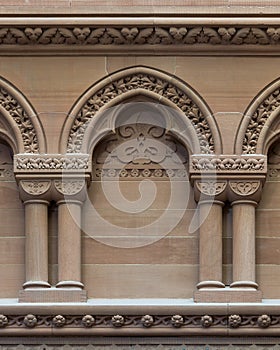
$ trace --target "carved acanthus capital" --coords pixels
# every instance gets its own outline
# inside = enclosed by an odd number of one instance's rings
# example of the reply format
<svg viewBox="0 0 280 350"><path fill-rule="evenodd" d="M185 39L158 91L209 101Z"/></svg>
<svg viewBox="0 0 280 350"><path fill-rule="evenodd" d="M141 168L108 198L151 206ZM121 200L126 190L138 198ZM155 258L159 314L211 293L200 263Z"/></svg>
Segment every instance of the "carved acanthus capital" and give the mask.
<svg viewBox="0 0 280 350"><path fill-rule="evenodd" d="M24 201L34 199L43 199L48 200L49 198L51 185L51 181L49 180L37 179L34 179L30 180L22 180L19 182L19 186L21 198Z"/></svg>
<svg viewBox="0 0 280 350"><path fill-rule="evenodd" d="M230 201L242 200L243 199L248 200L252 200L258 202L260 199L262 187L262 181L260 180L244 179L245 180L229 181L229 197Z"/></svg>

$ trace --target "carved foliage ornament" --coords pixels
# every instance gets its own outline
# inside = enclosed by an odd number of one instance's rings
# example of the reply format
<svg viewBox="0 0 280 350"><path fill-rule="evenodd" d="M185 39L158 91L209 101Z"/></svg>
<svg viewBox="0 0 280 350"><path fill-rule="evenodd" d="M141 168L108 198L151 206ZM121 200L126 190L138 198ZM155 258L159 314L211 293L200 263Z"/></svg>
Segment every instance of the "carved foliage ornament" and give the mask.
<svg viewBox="0 0 280 350"><path fill-rule="evenodd" d="M243 141L242 150L243 154L252 154L257 152L257 146L260 134L265 124L269 118L273 111L275 111L280 105L280 90L276 89L261 103L259 105L256 110L250 118L249 124L248 124ZM278 36L280 33L280 28L278 31Z"/></svg>
<svg viewBox="0 0 280 350"><path fill-rule="evenodd" d="M160 44L165 45L201 45L205 44L216 45L259 45L280 44L280 28L275 26L273 27L263 26L257 27L199 26L150 26L144 27L136 26L116 27L112 26L100 27L93 26L81 27L70 26L48 27L32 26L26 27L18 26L0 27L0 45L95 45L152 45L156 45Z"/></svg>
<svg viewBox="0 0 280 350"><path fill-rule="evenodd" d="M46 193L49 189L51 185L51 181L45 180L47 181L41 180L34 180L30 181L26 180L22 180L20 183L23 190L27 193L33 195L40 195Z"/></svg>
<svg viewBox="0 0 280 350"><path fill-rule="evenodd" d="M85 171L89 169L90 163L89 156L82 154L74 156L62 156L58 154L54 155L42 155L38 156L24 155L15 155L14 160L14 172L39 171L50 171L73 170L80 170Z"/></svg>
<svg viewBox="0 0 280 350"><path fill-rule="evenodd" d="M2 87L0 87L0 103L1 107L5 109L8 114L10 115L17 125L20 131L23 143L25 153L38 153L39 151L38 141L35 129L30 118L24 109L16 99L7 91Z"/></svg>
<svg viewBox="0 0 280 350"><path fill-rule="evenodd" d="M220 194L225 190L227 183L226 181L221 182L215 181L206 181L204 182L196 182L196 185L199 191L204 194L210 196L215 196Z"/></svg>
<svg viewBox="0 0 280 350"><path fill-rule="evenodd" d="M99 109L118 96L132 90L135 90L139 88L151 91L166 98L173 103L184 112L187 117L191 122L195 130L199 140L201 149L201 153L214 153L214 143L208 123L198 106L194 103L188 95L177 87L161 78L151 75L153 74L139 73L137 74L131 74L111 82L91 96L79 112L71 128L68 140L68 144L67 153L76 153L80 151L84 136L85 131L89 123Z"/></svg>
<svg viewBox="0 0 280 350"><path fill-rule="evenodd" d="M79 193L83 188L85 184L85 181L83 180L55 180L54 183L55 187L57 190L59 192L64 195L74 195Z"/></svg>
<svg viewBox="0 0 280 350"><path fill-rule="evenodd" d="M231 181L229 182L231 190L235 193L242 196L246 196L254 194L260 187L260 181L237 181L235 182Z"/></svg>
<svg viewBox="0 0 280 350"><path fill-rule="evenodd" d="M243 157L237 157L222 156L218 157L191 157L191 171L194 172L209 171L228 172L232 171L234 172L238 171L247 172L265 172L266 168L266 159L264 156L251 158L253 156Z"/></svg>
<svg viewBox="0 0 280 350"><path fill-rule="evenodd" d="M240 315L236 314L228 315L186 315L182 316L177 314L172 316L164 315L136 315L127 315L125 316L117 314L112 316L108 315L60 315L35 315L30 314L26 315L0 315L0 328L15 327L19 327L36 328L37 326L49 328L53 327L60 328L123 328L127 327L130 329L133 327L137 328L142 327L151 329L159 327L178 329L182 327L195 328L226 328L230 327L236 329L244 327L248 329L248 324L252 328L267 328L271 327L279 329L280 325L280 316L276 315L270 316L265 314L259 315Z"/></svg>

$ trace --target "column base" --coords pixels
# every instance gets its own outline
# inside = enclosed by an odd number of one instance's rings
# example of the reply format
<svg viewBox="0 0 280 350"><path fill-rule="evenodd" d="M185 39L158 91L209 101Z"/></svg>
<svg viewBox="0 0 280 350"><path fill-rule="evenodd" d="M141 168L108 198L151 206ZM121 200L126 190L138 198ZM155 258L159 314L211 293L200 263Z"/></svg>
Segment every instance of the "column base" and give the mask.
<svg viewBox="0 0 280 350"><path fill-rule="evenodd" d="M87 291L80 289L56 288L47 288L49 289L43 288L30 288L28 289L20 290L19 295L19 303L40 303L49 302L53 303L60 302L58 303L65 302L63 303L72 302L87 302Z"/></svg>
<svg viewBox="0 0 280 350"><path fill-rule="evenodd" d="M33 288L41 288L39 289L46 288L50 288L51 286L48 282L44 281L28 281L24 283L22 287L24 288L22 289Z"/></svg>
<svg viewBox="0 0 280 350"><path fill-rule="evenodd" d="M251 288L232 288L226 287L224 288L205 288L198 290L194 292L194 301L198 303L247 303L245 302L252 303L257 303L262 301L262 295L261 291Z"/></svg>

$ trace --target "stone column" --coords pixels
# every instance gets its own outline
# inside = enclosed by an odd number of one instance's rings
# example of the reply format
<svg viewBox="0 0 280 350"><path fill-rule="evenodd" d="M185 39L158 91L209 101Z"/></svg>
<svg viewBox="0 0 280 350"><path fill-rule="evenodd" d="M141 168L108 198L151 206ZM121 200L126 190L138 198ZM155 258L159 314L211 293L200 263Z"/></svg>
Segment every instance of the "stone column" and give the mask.
<svg viewBox="0 0 280 350"><path fill-rule="evenodd" d="M58 279L59 281L55 287L79 288L83 288L83 284L81 282L81 210L82 202L75 200L69 200L65 199L57 202L58 208Z"/></svg>
<svg viewBox="0 0 280 350"><path fill-rule="evenodd" d="M84 286L81 280L81 210L86 191L85 180L71 179L64 179L62 180L54 180L54 186L57 193L58 217L58 282L56 285L57 289L68 291L69 298L75 301L86 301L86 293L82 290Z"/></svg>
<svg viewBox="0 0 280 350"><path fill-rule="evenodd" d="M20 195L25 207L25 283L22 285L25 290L37 288L36 289L48 288L51 286L48 282L48 207L49 203L48 198L48 192L51 185L51 181L45 180L21 180L19 183Z"/></svg>
<svg viewBox="0 0 280 350"><path fill-rule="evenodd" d="M231 197L232 198L231 202L233 210L233 281L230 287L234 289L245 290L248 295L248 291L256 292L252 294L248 301L261 301L261 295L259 291L257 291L258 287L256 282L255 269L255 210L260 196L261 188L261 182L256 180L245 180L243 181L230 181Z"/></svg>
<svg viewBox="0 0 280 350"><path fill-rule="evenodd" d="M199 282L197 286L198 289L212 287L220 288L225 286L222 282L222 208L224 204L222 201L215 200L213 201L202 201L198 203L200 219L199 236Z"/></svg>
<svg viewBox="0 0 280 350"><path fill-rule="evenodd" d="M198 302L209 302L214 301L217 295L215 291L218 289L224 289L225 286L222 281L222 217L223 213L222 210L224 203L224 192L227 185L227 181L219 181L211 180L207 181L195 180L195 198L198 203L199 217L199 282L197 285L197 290L194 295L194 300Z"/></svg>

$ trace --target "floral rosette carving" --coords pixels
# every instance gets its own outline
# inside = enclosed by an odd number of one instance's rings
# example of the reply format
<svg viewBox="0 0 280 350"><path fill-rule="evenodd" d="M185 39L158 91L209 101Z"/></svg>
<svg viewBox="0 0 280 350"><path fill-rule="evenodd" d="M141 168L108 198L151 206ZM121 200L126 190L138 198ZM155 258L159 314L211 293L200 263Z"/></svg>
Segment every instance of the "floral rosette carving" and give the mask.
<svg viewBox="0 0 280 350"><path fill-rule="evenodd" d="M112 323L114 327L121 327L123 326L125 321L123 316L119 315L114 315L111 320Z"/></svg>
<svg viewBox="0 0 280 350"><path fill-rule="evenodd" d="M36 316L32 315L33 314L29 314L25 316L23 322L26 327L31 328L35 327L37 324L37 320Z"/></svg>
<svg viewBox="0 0 280 350"><path fill-rule="evenodd" d="M205 315L201 317L201 323L202 327L206 328L210 327L213 323L213 319L212 317L208 315Z"/></svg>
<svg viewBox="0 0 280 350"><path fill-rule="evenodd" d="M53 317L52 322L55 327L59 328L63 327L66 323L66 321L65 317L61 315L56 315L58 316Z"/></svg>
<svg viewBox="0 0 280 350"><path fill-rule="evenodd" d="M242 319L240 315L230 315L228 319L229 326L232 328L237 328L241 325Z"/></svg>
<svg viewBox="0 0 280 350"><path fill-rule="evenodd" d="M153 317L149 315L146 315L141 318L141 322L143 326L148 328L152 326L154 322L154 321Z"/></svg>
<svg viewBox="0 0 280 350"><path fill-rule="evenodd" d="M95 318L91 315L85 315L82 319L82 325L87 328L88 328L92 327L95 323Z"/></svg>
<svg viewBox="0 0 280 350"><path fill-rule="evenodd" d="M271 324L271 320L270 316L266 315L262 315L258 317L257 322L258 326L262 328L268 328Z"/></svg>
<svg viewBox="0 0 280 350"><path fill-rule="evenodd" d="M7 316L6 316L2 314L0 316L0 328L3 328L7 326L8 324L8 320Z"/></svg>
<svg viewBox="0 0 280 350"><path fill-rule="evenodd" d="M179 315L173 315L171 319L171 323L173 327L178 328L179 328L184 324L184 320L183 316Z"/></svg>

